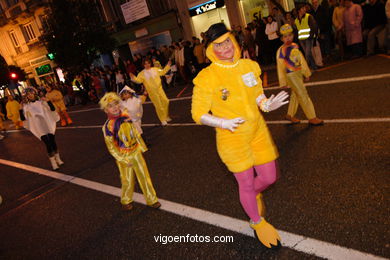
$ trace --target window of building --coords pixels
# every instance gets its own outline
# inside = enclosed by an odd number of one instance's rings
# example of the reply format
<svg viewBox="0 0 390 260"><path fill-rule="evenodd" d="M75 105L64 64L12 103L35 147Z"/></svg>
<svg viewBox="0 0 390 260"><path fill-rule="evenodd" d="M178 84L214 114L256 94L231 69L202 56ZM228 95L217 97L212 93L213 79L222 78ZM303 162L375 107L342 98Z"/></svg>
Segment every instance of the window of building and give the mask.
<svg viewBox="0 0 390 260"><path fill-rule="evenodd" d="M9 31L9 34L12 42L15 47L19 47L20 45L14 30L10 30L12 31Z"/></svg>
<svg viewBox="0 0 390 260"><path fill-rule="evenodd" d="M46 15L40 15L39 17L41 24L43 30L46 31L50 29L50 25L48 20L48 16Z"/></svg>
<svg viewBox="0 0 390 260"><path fill-rule="evenodd" d="M7 8L9 8L14 5L18 3L20 1L18 0L5 0L6 9Z"/></svg>
<svg viewBox="0 0 390 260"><path fill-rule="evenodd" d="M33 28L32 23L27 23L29 24L23 25L23 29L24 35L26 39L26 42L29 42L37 39L37 37L35 33Z"/></svg>

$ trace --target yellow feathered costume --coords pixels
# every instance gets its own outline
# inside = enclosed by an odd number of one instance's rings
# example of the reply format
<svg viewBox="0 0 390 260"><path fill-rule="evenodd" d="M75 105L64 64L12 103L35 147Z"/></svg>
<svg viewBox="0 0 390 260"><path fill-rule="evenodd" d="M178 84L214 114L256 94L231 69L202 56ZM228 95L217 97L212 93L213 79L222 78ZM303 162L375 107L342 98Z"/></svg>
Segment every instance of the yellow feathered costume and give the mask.
<svg viewBox="0 0 390 260"><path fill-rule="evenodd" d="M201 116L210 112L217 117L227 119L231 119L239 117L243 118L245 122L239 126L235 132L220 128L216 128L217 147L219 155L230 171L236 173L244 171L256 165L260 165L275 160L278 156L277 150L270 135L269 131L256 103L256 98L263 93L262 82L260 78L261 72L259 65L254 61L247 59L240 59L240 49L234 37L231 33L226 33L217 40L222 41L229 37L233 43L235 50L233 62L227 62L218 59L214 53L212 43L207 47L206 54L212 63L211 65L201 71L194 80L194 88L192 100L192 115L195 122L201 124Z"/></svg>

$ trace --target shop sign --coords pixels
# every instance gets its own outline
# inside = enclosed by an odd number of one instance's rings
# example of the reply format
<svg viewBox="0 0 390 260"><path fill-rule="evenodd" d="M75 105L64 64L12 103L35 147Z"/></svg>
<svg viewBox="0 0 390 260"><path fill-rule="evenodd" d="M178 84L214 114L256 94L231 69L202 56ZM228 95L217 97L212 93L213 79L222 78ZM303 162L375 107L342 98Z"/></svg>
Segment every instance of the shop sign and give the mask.
<svg viewBox="0 0 390 260"><path fill-rule="evenodd" d="M135 36L136 38L140 38L140 37L148 35L148 31L147 28L143 28L135 31Z"/></svg>
<svg viewBox="0 0 390 260"><path fill-rule="evenodd" d="M204 3L200 4L190 8L189 10L190 16L194 16L199 15L212 10L222 7L225 5L224 0L211 0L213 1L208 1Z"/></svg>
<svg viewBox="0 0 390 260"><path fill-rule="evenodd" d="M147 5L146 0L131 0L121 5L121 8L126 24L130 23L137 20L141 19L150 15L150 13Z"/></svg>
<svg viewBox="0 0 390 260"><path fill-rule="evenodd" d="M52 68L51 68L50 64L46 64L39 67L36 67L35 69L37 73L38 76L46 74L52 72Z"/></svg>
<svg viewBox="0 0 390 260"><path fill-rule="evenodd" d="M170 46L172 39L169 31L164 31L164 32L149 36L144 37L128 43L132 54L134 55L137 54L145 55L149 52L152 47L159 48L164 45Z"/></svg>

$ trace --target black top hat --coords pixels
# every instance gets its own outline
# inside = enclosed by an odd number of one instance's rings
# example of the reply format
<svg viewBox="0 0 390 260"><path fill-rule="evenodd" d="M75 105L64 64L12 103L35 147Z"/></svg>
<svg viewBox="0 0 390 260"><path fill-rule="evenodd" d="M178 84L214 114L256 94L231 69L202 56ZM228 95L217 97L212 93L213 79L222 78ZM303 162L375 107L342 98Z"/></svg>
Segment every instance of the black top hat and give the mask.
<svg viewBox="0 0 390 260"><path fill-rule="evenodd" d="M215 40L221 36L229 31L226 27L224 23L218 23L211 25L207 31L206 30L207 44L208 45Z"/></svg>

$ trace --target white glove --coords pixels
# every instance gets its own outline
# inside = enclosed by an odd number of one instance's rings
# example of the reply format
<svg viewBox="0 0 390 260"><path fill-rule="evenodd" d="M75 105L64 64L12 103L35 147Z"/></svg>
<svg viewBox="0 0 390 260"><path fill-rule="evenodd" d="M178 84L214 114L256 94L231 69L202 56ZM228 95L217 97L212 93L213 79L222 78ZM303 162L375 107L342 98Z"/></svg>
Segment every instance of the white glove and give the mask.
<svg viewBox="0 0 390 260"><path fill-rule="evenodd" d="M276 96L272 94L268 100L264 94L263 94L259 96L256 100L257 103L262 111L267 112L272 111L277 109L283 105L288 103L290 101L285 101L289 96L287 92L283 91L280 91Z"/></svg>
<svg viewBox="0 0 390 260"><path fill-rule="evenodd" d="M201 116L200 121L202 124L207 125L212 127L216 127L229 130L233 133L237 127L241 124L245 122L245 120L239 117L238 118L230 119L224 119L210 115L211 114L205 114Z"/></svg>

